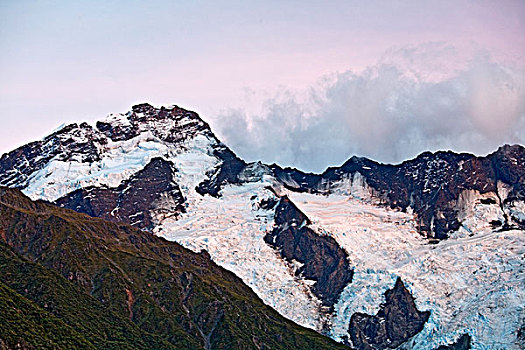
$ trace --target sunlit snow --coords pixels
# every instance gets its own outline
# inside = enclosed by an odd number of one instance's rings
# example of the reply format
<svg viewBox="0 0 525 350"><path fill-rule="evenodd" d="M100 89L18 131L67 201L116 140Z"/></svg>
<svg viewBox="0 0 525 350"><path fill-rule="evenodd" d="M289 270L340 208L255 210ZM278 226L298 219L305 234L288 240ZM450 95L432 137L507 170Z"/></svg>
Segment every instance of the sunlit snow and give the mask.
<svg viewBox="0 0 525 350"><path fill-rule="evenodd" d="M321 196L309 194L287 193L296 205L310 218L321 233L332 235L348 253L355 270L354 281L346 287L336 307L331 334L336 340L347 334L349 317L355 312L375 314L384 298L382 294L394 285L396 276L400 276L416 299L418 310L431 310L431 316L423 331L413 339L413 349L435 349L439 345L451 343L463 333L469 333L473 338L473 349L518 349L515 333L523 321L525 301L525 236L521 230L497 232L488 229L472 232L468 227L461 228L456 237L431 245L416 232L413 218L407 214L378 207L357 199L340 195ZM469 222L477 223L472 217Z"/></svg>

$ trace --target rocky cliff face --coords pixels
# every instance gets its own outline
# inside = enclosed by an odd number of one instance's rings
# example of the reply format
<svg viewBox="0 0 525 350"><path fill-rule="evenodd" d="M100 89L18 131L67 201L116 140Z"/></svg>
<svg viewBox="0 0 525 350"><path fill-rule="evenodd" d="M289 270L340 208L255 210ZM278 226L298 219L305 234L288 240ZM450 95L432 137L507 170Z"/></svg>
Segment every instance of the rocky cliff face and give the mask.
<svg viewBox="0 0 525 350"><path fill-rule="evenodd" d="M88 163L100 160L100 149L104 147L107 143L106 138L95 129L86 123L79 124L71 124L48 136L41 141L32 142L13 151L2 155L0 159L0 185L21 188L27 187L31 176L44 168L53 159L66 162L72 159L82 162Z"/></svg>
<svg viewBox="0 0 525 350"><path fill-rule="evenodd" d="M76 190L57 200L57 205L96 217L100 217L113 222L123 222L141 228L151 230L154 226L154 217L159 215L166 216L175 216L185 211L183 195L179 187L174 181L174 168L173 164L161 158L154 158L148 164L129 179L122 182L118 187L112 188L91 186L86 188Z"/></svg>
<svg viewBox="0 0 525 350"><path fill-rule="evenodd" d="M416 158L397 165L387 165L378 163L365 158L352 157L340 167L327 169L324 173L319 175L303 173L294 169L282 169L273 165L274 175L288 188L293 190L317 193L330 193L336 190L346 190L350 195L353 182L365 184L372 195L390 207L405 210L410 207L417 215L419 232L428 237L441 239L447 237L449 233L458 229L462 223L460 202L462 194L468 191L474 191L481 195L491 194L494 201L483 203L487 205L495 204L501 211L501 221L493 223L505 229L514 228L525 229L523 218L515 208L525 200L525 148L518 145L502 147L486 157L478 157L468 154L458 154L450 152L423 153Z"/></svg>
<svg viewBox="0 0 525 350"><path fill-rule="evenodd" d="M275 227L264 238L267 243L279 251L282 257L293 264L298 264L295 274L309 280L315 281L312 287L313 292L330 310L337 301L341 292L352 280L353 272L350 266L348 255L337 243L332 237L319 235L309 228L310 220L285 196L280 199L275 209Z"/></svg>
<svg viewBox="0 0 525 350"><path fill-rule="evenodd" d="M375 316L359 313L353 314L350 321L349 332L352 343L356 348L361 350L393 349L404 343L423 329L425 323L430 316L430 312L417 310L413 297L403 284L400 278L398 278L394 288L385 292L385 302Z"/></svg>
<svg viewBox="0 0 525 350"><path fill-rule="evenodd" d="M212 134L208 124L203 121L195 112L188 111L177 106L164 107L156 108L146 103L137 105L133 106L131 111L124 115L111 115L104 121L100 121L96 123L96 128L107 137L114 141L122 141L129 140L145 132L149 132L154 136L165 142L176 144L182 144L187 140L194 137L196 133Z"/></svg>
<svg viewBox="0 0 525 350"><path fill-rule="evenodd" d="M213 155L218 158L220 162L217 167L208 173L208 178L199 184L196 188L197 192L203 195L208 194L215 197L219 196L219 193L223 186L227 184L238 184L242 182L240 175L247 165L244 161L239 158L227 147L222 146L215 149L214 148Z"/></svg>

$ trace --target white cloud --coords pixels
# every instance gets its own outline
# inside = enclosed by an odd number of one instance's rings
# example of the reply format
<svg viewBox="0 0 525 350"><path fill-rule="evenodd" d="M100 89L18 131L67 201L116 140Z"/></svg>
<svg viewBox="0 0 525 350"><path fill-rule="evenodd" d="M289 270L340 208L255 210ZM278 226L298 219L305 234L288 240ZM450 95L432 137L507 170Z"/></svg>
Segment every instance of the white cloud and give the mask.
<svg viewBox="0 0 525 350"><path fill-rule="evenodd" d="M261 160L313 171L320 171L327 167L340 164L354 154L385 162L399 162L426 150L450 149L481 154L488 153L504 143L525 143L525 69L516 66L496 62L487 54L479 50L468 56L452 47L439 44L426 44L418 47L401 48L387 53L378 64L358 73L349 71L326 77L304 94L285 91L265 100L258 114L244 109L233 109L223 113L217 125L219 136L242 157L249 160Z"/></svg>

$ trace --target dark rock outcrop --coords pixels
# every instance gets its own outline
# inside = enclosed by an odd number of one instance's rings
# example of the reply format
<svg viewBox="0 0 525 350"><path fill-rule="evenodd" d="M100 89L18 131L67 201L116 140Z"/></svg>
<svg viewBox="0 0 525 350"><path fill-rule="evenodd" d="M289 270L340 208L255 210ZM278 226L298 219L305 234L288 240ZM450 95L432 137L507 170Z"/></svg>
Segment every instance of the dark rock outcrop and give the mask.
<svg viewBox="0 0 525 350"><path fill-rule="evenodd" d="M96 217L100 217L113 222L124 222L143 229L151 229L153 225L152 218L153 214L158 214L156 210L164 210L166 215L175 215L185 211L184 204L184 198L179 187L174 181L173 177L175 171L172 163L160 158L154 158L140 171L135 174L129 179L124 181L116 188L96 187L90 187L76 190L62 197L56 201L57 205ZM164 201L162 208L156 209L160 201Z"/></svg>
<svg viewBox="0 0 525 350"><path fill-rule="evenodd" d="M467 350L471 349L471 338L469 334L463 334L456 342L452 344L439 346L436 350Z"/></svg>
<svg viewBox="0 0 525 350"><path fill-rule="evenodd" d="M525 348L525 324L522 324L522 325L518 331L517 332L517 344L521 346L523 348ZM525 323L525 320L522 321Z"/></svg>
<svg viewBox="0 0 525 350"><path fill-rule="evenodd" d="M74 158L78 162L92 162L100 160L100 149L104 147L107 143L106 137L86 123L76 124L77 123L68 125L46 137L42 140L29 143L10 152L2 155L0 159L0 185L21 188L27 187L28 181L32 174L44 168L51 160L68 161Z"/></svg>
<svg viewBox="0 0 525 350"><path fill-rule="evenodd" d="M398 278L393 289L385 291L385 302L375 316L361 313L356 313L351 316L349 327L350 338L354 347L359 350L389 349L394 349L411 338L422 330L430 315L429 311L422 311L417 310L413 297L404 285L400 278Z"/></svg>
<svg viewBox="0 0 525 350"><path fill-rule="evenodd" d="M208 175L208 179L205 180L196 187L196 191L202 195L207 194L217 197L224 184L235 184L240 183L239 175L247 165L244 161L237 157L230 149L223 145L214 149L213 155L221 160L220 164Z"/></svg>
<svg viewBox="0 0 525 350"><path fill-rule="evenodd" d="M299 170L292 168L281 168L276 164L272 164L270 167L274 175L285 188L298 192L315 192L318 185L321 180L321 176L317 174L309 173L305 173Z"/></svg>
<svg viewBox="0 0 525 350"><path fill-rule="evenodd" d="M301 275L304 279L313 280L312 292L322 301L323 305L332 308L337 301L342 290L352 281L353 273L348 260L348 255L337 243L332 237L319 235L309 228L310 220L288 198L284 195L275 209L275 226L272 231L267 234L264 239L266 243L278 250L283 258L290 262L296 261L302 264L296 271L296 275Z"/></svg>

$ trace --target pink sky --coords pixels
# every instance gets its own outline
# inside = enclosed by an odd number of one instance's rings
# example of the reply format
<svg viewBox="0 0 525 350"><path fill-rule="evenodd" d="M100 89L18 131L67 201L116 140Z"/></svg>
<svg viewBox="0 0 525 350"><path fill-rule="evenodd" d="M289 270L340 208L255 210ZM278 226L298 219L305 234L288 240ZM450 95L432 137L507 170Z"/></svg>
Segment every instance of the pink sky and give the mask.
<svg viewBox="0 0 525 350"><path fill-rule="evenodd" d="M223 129L220 116L232 107L255 113L263 102L277 91L303 92L319 84L319 79L348 71L358 73L379 63L398 65L417 73L421 79L434 80L463 68L482 52L498 63L520 68L525 66L525 1L304 1L282 2L200 1L183 4L166 1L156 1L149 4L125 1L98 1L75 4L69 1L17 1L0 2L0 117L3 126L0 130L0 152L4 152L31 140L38 139L63 122L99 119L110 113L127 111L133 103L176 104L197 111L217 129Z"/></svg>

